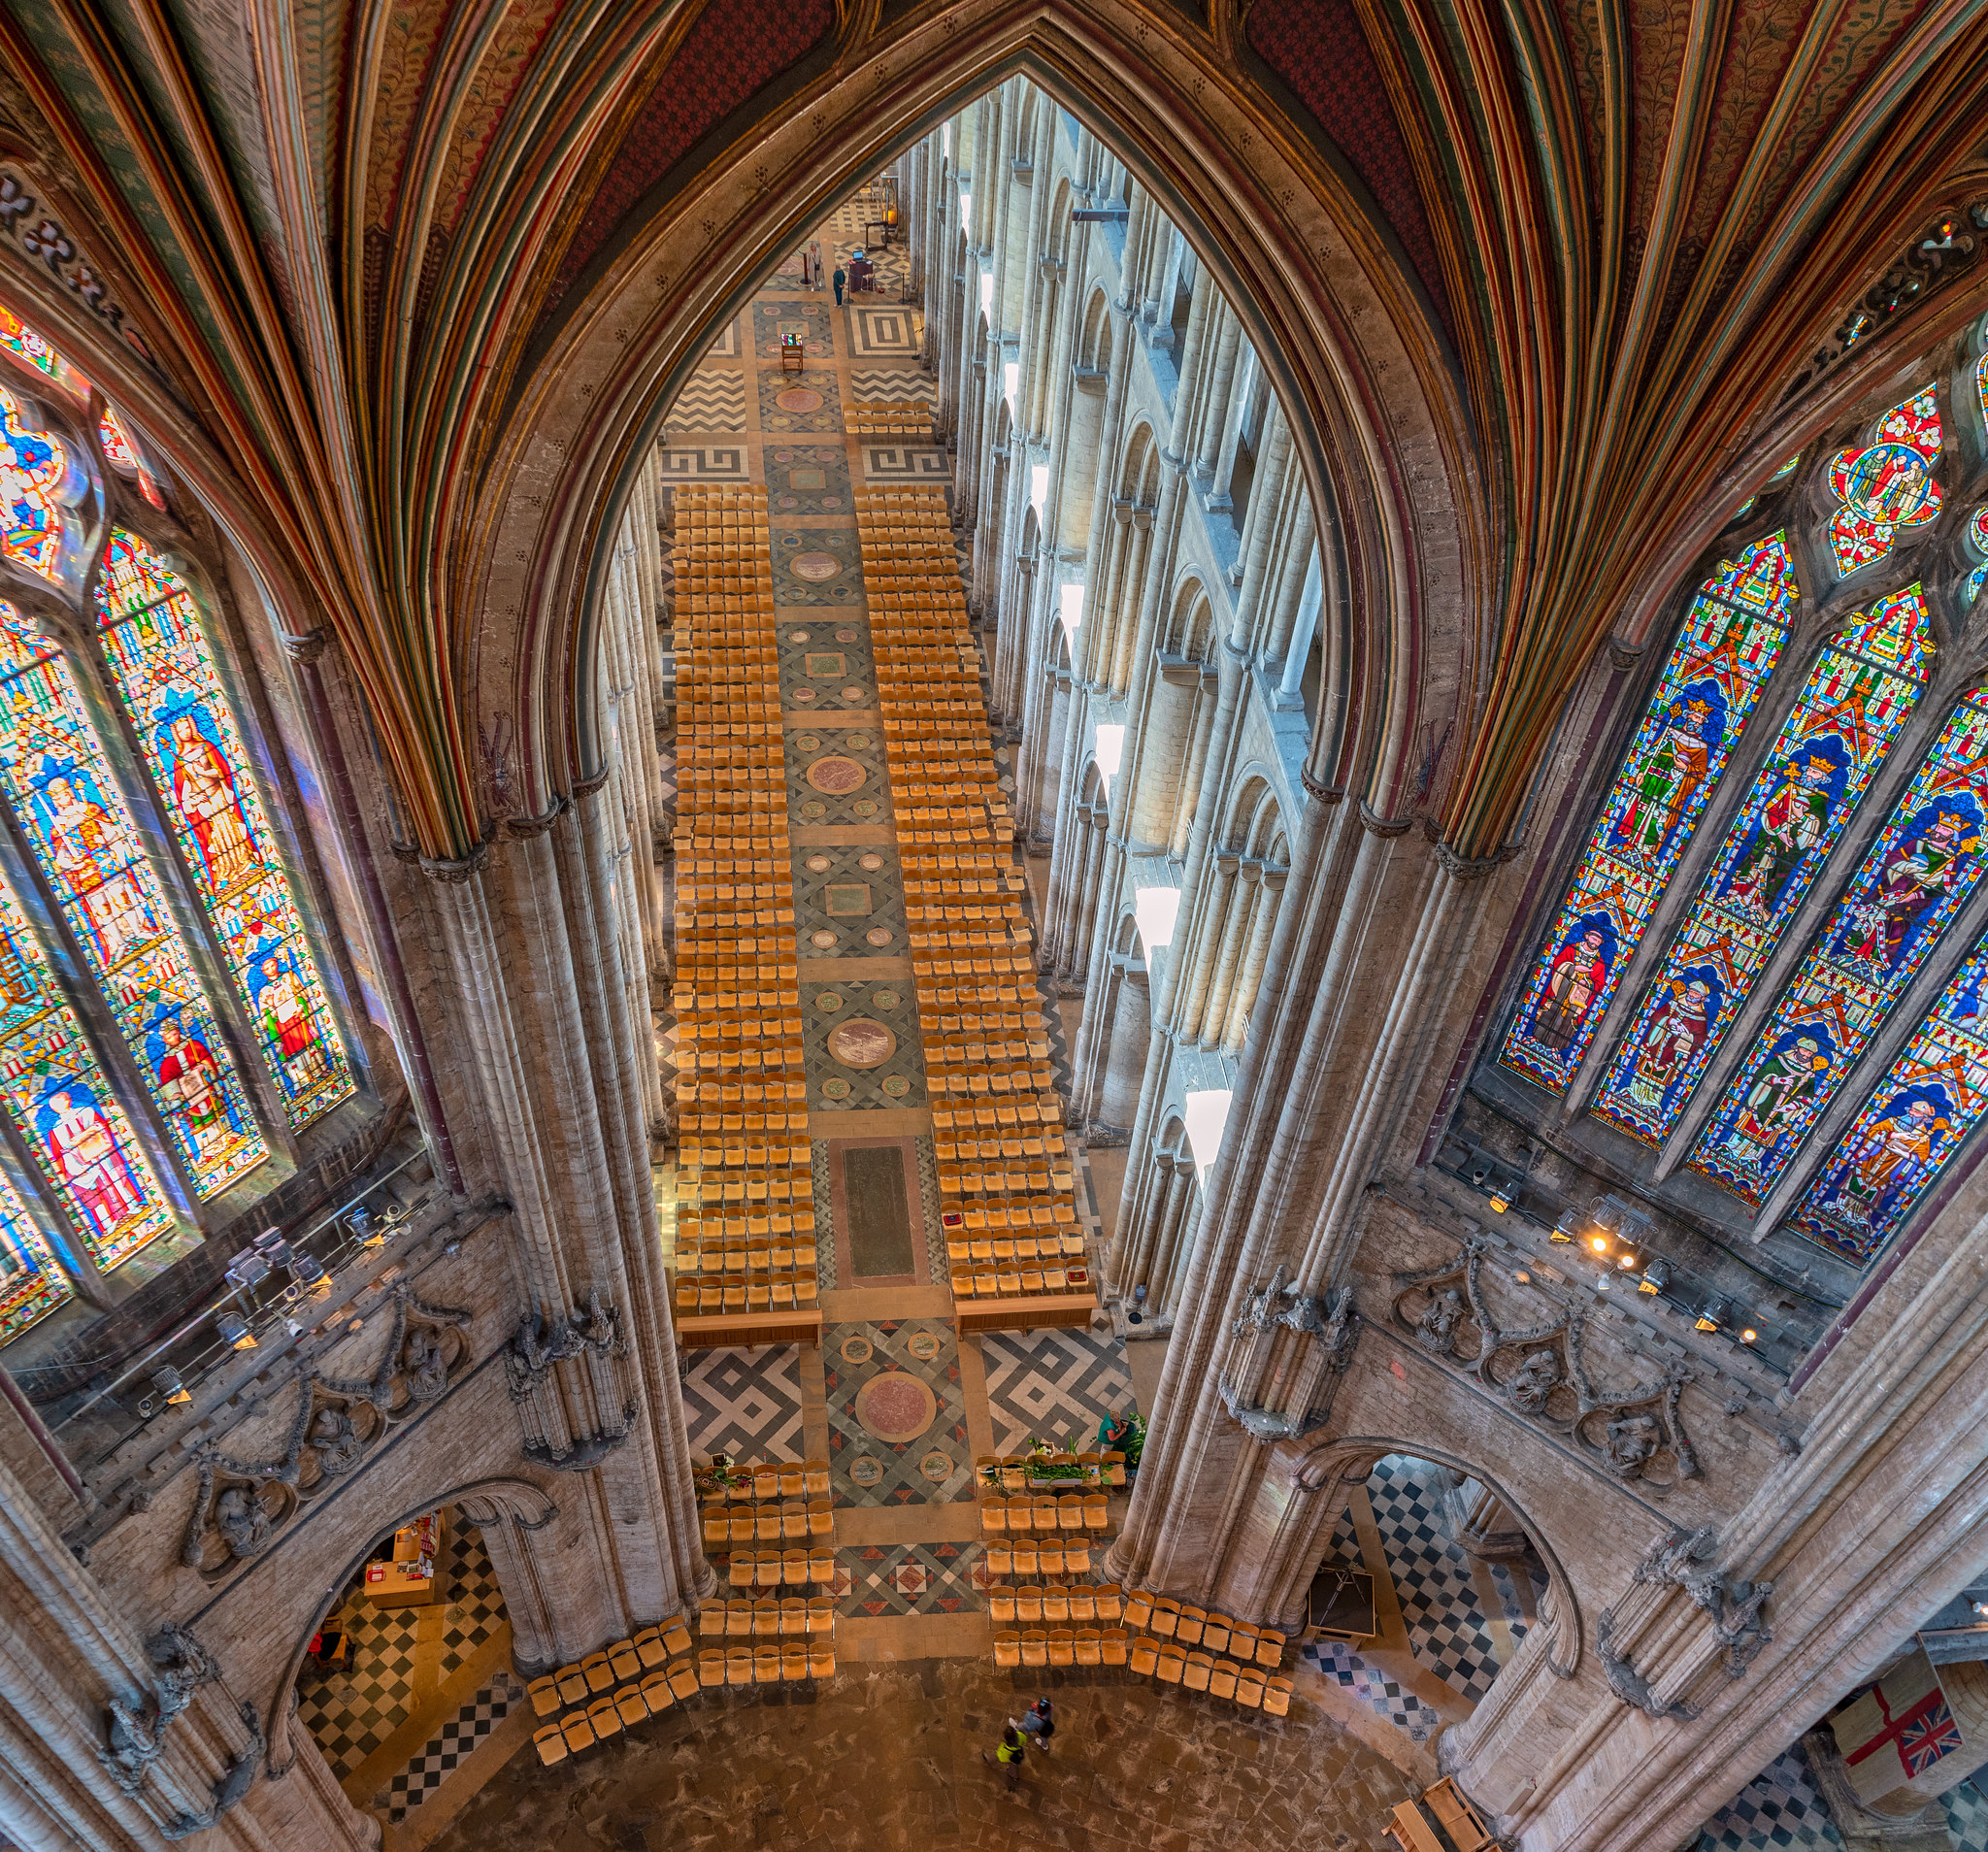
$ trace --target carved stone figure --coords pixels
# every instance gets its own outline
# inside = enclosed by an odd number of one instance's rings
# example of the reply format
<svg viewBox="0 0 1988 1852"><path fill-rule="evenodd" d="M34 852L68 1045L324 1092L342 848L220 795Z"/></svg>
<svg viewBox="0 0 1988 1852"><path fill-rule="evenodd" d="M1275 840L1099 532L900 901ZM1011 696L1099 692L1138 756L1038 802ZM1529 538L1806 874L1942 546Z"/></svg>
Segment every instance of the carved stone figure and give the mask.
<svg viewBox="0 0 1988 1852"><path fill-rule="evenodd" d="M1466 1307L1462 1297L1456 1289L1450 1288L1434 1298L1417 1322L1415 1333L1418 1341L1433 1352L1443 1354L1451 1350L1457 1330L1465 1315Z"/></svg>
<svg viewBox="0 0 1988 1852"><path fill-rule="evenodd" d="M168 1623L146 1640L147 1653L157 1674L157 1704L163 1718L175 1717L190 1703L195 1689L220 1676L217 1661L186 1628Z"/></svg>
<svg viewBox="0 0 1988 1852"><path fill-rule="evenodd" d="M1564 1380L1557 1353L1549 1348L1541 1348L1528 1354L1506 1387L1508 1398L1514 1406L1527 1413L1544 1413L1551 1391Z"/></svg>
<svg viewBox="0 0 1988 1852"><path fill-rule="evenodd" d="M245 1561L258 1554L269 1542L272 1528L269 1515L251 1490L235 1485L222 1492L215 1507L215 1525L234 1556Z"/></svg>
<svg viewBox="0 0 1988 1852"><path fill-rule="evenodd" d="M309 1439L322 1472L329 1475L341 1474L350 1469L358 1460L362 1444L349 1415L343 1409L328 1404L318 1410L313 1421Z"/></svg>
<svg viewBox="0 0 1988 1852"><path fill-rule="evenodd" d="M447 1364L442 1344L435 1335L418 1326L409 1332L403 1352L403 1364L407 1373L409 1394L416 1401L434 1400L447 1388Z"/></svg>
<svg viewBox="0 0 1988 1852"><path fill-rule="evenodd" d="M137 1794L149 1769L163 1752L167 1716L149 1707L135 1709L114 1699L105 1705L108 1747L98 1749L98 1759L126 1796Z"/></svg>
<svg viewBox="0 0 1988 1852"><path fill-rule="evenodd" d="M1638 1413L1610 1422L1607 1428L1606 1457L1610 1469L1625 1479L1638 1477L1660 1449L1663 1441L1662 1431L1654 1417Z"/></svg>

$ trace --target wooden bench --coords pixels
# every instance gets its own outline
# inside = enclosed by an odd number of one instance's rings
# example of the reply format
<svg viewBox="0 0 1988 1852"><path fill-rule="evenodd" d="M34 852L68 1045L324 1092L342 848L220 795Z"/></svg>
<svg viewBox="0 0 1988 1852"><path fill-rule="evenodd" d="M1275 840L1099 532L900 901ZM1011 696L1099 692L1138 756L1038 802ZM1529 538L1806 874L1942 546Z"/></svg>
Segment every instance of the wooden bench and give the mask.
<svg viewBox="0 0 1988 1852"><path fill-rule="evenodd" d="M1414 1801L1401 1802L1394 1808L1386 1831L1403 1852L1447 1852Z"/></svg>
<svg viewBox="0 0 1988 1852"><path fill-rule="evenodd" d="M1457 1852L1483 1852L1497 1842L1469 1800L1458 1791L1449 1777L1425 1792L1423 1800L1433 1812Z"/></svg>

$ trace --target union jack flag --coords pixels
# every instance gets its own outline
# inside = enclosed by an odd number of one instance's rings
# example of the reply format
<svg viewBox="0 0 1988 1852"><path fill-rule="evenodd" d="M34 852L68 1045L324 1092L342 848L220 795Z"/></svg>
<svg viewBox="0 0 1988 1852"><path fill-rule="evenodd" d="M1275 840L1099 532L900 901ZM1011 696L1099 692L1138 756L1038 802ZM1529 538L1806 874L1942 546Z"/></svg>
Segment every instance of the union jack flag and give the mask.
<svg viewBox="0 0 1988 1852"><path fill-rule="evenodd" d="M1909 1776L1916 1777L1944 1756L1963 1747L1961 1732L1944 1700L1937 1700L1932 1704L1915 1708L1915 1713L1905 1720L1898 1735L1899 1752Z"/></svg>

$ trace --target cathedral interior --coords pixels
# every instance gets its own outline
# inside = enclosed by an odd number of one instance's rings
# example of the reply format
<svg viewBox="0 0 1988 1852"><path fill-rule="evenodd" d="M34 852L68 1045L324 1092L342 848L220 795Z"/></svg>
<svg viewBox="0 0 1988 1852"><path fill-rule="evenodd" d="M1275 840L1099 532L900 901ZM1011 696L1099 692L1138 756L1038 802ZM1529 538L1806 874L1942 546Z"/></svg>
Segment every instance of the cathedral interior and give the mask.
<svg viewBox="0 0 1988 1852"><path fill-rule="evenodd" d="M1981 0L1591 0L1547 7L1440 0L0 0L0 1847L34 1852L981 1847L1560 1852L1988 1852L1988 59Z"/></svg>

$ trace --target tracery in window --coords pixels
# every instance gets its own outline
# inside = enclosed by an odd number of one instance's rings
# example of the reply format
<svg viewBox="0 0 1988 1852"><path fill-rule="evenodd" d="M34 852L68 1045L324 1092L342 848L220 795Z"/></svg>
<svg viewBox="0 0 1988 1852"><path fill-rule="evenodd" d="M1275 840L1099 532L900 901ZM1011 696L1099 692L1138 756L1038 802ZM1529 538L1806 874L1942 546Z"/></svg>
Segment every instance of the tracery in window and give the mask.
<svg viewBox="0 0 1988 1852"><path fill-rule="evenodd" d="M1502 1064L1556 1092L1564 1090L1582 1060L1646 923L1776 662L1787 636L1786 621L1799 592L1783 535L1775 533L1726 563L1703 586L1674 645L1524 993L1500 1057Z"/></svg>
<svg viewBox="0 0 1988 1852"><path fill-rule="evenodd" d="M1758 1207L1972 888L1984 866L1983 832L1988 816L1988 685L1966 696L1870 848L1689 1155L1689 1167L1722 1185Z"/></svg>
<svg viewBox="0 0 1988 1852"><path fill-rule="evenodd" d="M87 399L89 382L43 338L20 321L11 311L0 306L0 346L43 374L78 400Z"/></svg>
<svg viewBox="0 0 1988 1852"><path fill-rule="evenodd" d="M1783 480L1799 466L1801 455L1798 451L1774 470L1759 491L1747 498L1735 512L1731 519L1736 521L1744 517L1755 506L1761 493Z"/></svg>
<svg viewBox="0 0 1988 1852"><path fill-rule="evenodd" d="M75 1013L60 993L45 956L15 896L0 876L0 1076L8 1114L91 1259L107 1271L174 1226L164 1194Z"/></svg>
<svg viewBox="0 0 1988 1852"><path fill-rule="evenodd" d="M1943 445L1936 389L1929 385L1885 413L1871 445L1839 451L1829 467L1829 487L1840 505L1829 522L1829 536L1839 574L1844 577L1889 555L1899 531L1920 526L1936 518L1941 506L1940 490L1932 474Z"/></svg>
<svg viewBox="0 0 1988 1852"><path fill-rule="evenodd" d="M54 433L31 429L24 404L0 381L0 556L53 581L60 577L64 519L57 494L69 471L65 446Z"/></svg>
<svg viewBox="0 0 1988 1852"><path fill-rule="evenodd" d="M0 726L0 786L96 979L201 1197L214 1195L264 1161L268 1152L184 943L169 912L58 645L35 633L13 608L0 605L0 692L8 709Z"/></svg>
<svg viewBox="0 0 1988 1852"><path fill-rule="evenodd" d="M1982 943L1962 964L1928 1016L1893 1063L1850 1131L1806 1192L1790 1220L1797 1232L1860 1267L1902 1228L1949 1157L1963 1144L1988 1107L1988 1007L1982 994L1988 982L1988 943Z"/></svg>
<svg viewBox="0 0 1988 1852"><path fill-rule="evenodd" d="M242 1000L251 1014L293 1126L302 1129L354 1092L351 1075L268 819L194 605L183 584L145 541L120 529L113 534L99 608L111 672L132 719L149 773L169 816Z"/></svg>
<svg viewBox="0 0 1988 1852"><path fill-rule="evenodd" d="M1983 562L1973 569L1963 584L1963 608L1971 608L1978 598L1984 584L1988 582L1988 505L1972 513L1967 532L1969 541Z"/></svg>
<svg viewBox="0 0 1988 1852"><path fill-rule="evenodd" d="M73 1297L73 1290L54 1263L53 1256L11 1181L0 1172L0 1345L6 1342Z"/></svg>
<svg viewBox="0 0 1988 1852"><path fill-rule="evenodd" d="M1593 1108L1598 1116L1652 1145L1667 1136L1789 920L1799 909L1922 693L1931 642L1929 613L1916 586L1880 601L1825 647L1762 763L1747 801L1734 819L1666 957L1613 1058Z"/></svg>

